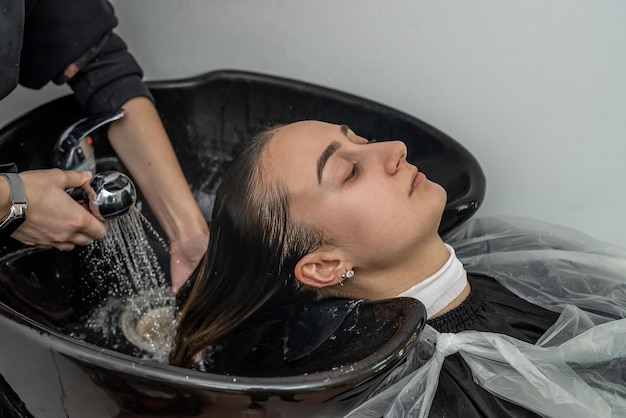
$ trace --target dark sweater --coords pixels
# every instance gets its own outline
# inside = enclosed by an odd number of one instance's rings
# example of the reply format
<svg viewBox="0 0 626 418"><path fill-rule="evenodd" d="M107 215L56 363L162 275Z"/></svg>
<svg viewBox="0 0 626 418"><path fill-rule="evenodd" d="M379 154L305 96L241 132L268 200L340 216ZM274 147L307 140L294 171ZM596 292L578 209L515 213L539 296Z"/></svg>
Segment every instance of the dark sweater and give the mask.
<svg viewBox="0 0 626 418"><path fill-rule="evenodd" d="M470 295L461 305L449 312L428 322L434 328L441 332L459 332L465 330L473 330L505 334L530 343L535 343L541 336L558 318L558 314L527 302L507 290L494 279L484 276L468 274L468 279L472 288ZM440 376L439 385L431 408L430 417L538 417L535 413L490 394L473 381L471 370L458 353L446 357Z"/></svg>
<svg viewBox="0 0 626 418"><path fill-rule="evenodd" d="M29 88L39 89L51 81L60 84L67 82L73 90L81 107L89 113L95 114L115 110L132 97L143 96L153 99L142 81L142 70L129 52L124 41L111 31L118 24L113 8L107 0L0 0L0 36L3 40L0 47L0 98L4 97L19 84Z"/></svg>

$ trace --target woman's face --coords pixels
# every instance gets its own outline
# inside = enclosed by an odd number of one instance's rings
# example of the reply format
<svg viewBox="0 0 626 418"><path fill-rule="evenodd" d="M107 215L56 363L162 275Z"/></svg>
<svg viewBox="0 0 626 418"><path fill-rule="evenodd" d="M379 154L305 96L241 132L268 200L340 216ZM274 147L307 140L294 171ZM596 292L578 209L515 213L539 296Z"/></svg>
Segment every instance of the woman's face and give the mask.
<svg viewBox="0 0 626 418"><path fill-rule="evenodd" d="M437 231L446 201L446 193L441 186L431 181L413 165L406 161L407 149L402 141L371 142L353 132L346 126L306 120L278 128L263 154L263 168L268 177L283 182L289 191L292 215L295 220L310 223L320 228L336 247L342 248L343 254L357 269L381 269L415 256L417 249L439 238Z"/></svg>

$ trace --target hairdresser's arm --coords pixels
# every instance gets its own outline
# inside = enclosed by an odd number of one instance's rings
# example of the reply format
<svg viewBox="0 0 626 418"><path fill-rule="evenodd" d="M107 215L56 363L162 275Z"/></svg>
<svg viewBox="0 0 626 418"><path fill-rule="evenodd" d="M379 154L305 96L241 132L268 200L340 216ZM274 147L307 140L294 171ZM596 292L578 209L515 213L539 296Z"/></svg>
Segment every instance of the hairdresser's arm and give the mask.
<svg viewBox="0 0 626 418"><path fill-rule="evenodd" d="M24 70L29 87L39 88L52 78L57 83L67 82L71 87L81 108L90 114L100 114L124 107L127 114L109 129L109 140L145 196L171 242L172 279L175 289L183 283L205 250L208 239L208 227L188 187L151 99L150 91L142 82L142 70L121 38L111 31L117 24L111 5L105 0L39 0L29 15L30 36L25 36L23 54L31 71ZM44 74L41 68L50 69Z"/></svg>
<svg viewBox="0 0 626 418"><path fill-rule="evenodd" d="M144 97L137 97L127 101L123 106L126 116L111 125L109 132L109 139L113 147L128 169L143 193L170 241L172 284L175 292L186 281L206 250L209 237L208 226L189 188L180 166L158 114L151 101Z"/></svg>
<svg viewBox="0 0 626 418"><path fill-rule="evenodd" d="M10 236L24 244L42 247L52 247L62 250L70 250L76 245L86 245L95 239L102 238L106 233L106 226L66 193L66 189L83 186L90 181L91 172L62 171L57 169L24 171L18 174L23 184L28 204L26 221ZM0 219L4 219L9 212L10 207L9 198L9 186L7 181L1 176L0 181Z"/></svg>

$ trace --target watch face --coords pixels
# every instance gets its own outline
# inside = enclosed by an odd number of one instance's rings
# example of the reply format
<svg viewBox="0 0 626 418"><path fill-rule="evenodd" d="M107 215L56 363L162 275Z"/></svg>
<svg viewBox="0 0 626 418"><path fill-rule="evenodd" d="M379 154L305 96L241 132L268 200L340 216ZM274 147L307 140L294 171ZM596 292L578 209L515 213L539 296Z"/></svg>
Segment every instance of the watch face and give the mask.
<svg viewBox="0 0 626 418"><path fill-rule="evenodd" d="M2 227L0 230L0 237L3 239L10 237L15 230L22 224L23 220L23 218L13 218L10 220L6 220L8 221L4 222Z"/></svg>
<svg viewBox="0 0 626 418"><path fill-rule="evenodd" d="M4 177L8 182L10 189L10 194L11 206L9 214L6 218L0 221L0 237L4 238L10 236L24 221L26 217L27 203L24 188L21 179L17 173L0 172L0 176Z"/></svg>
<svg viewBox="0 0 626 418"><path fill-rule="evenodd" d="M26 203L12 203L9 214L5 219L0 221L0 237L5 238L9 236L25 221L26 217Z"/></svg>
<svg viewBox="0 0 626 418"><path fill-rule="evenodd" d="M0 237L5 238L10 236L26 219L25 208L18 207L18 205L12 204L9 215L4 220L0 221Z"/></svg>

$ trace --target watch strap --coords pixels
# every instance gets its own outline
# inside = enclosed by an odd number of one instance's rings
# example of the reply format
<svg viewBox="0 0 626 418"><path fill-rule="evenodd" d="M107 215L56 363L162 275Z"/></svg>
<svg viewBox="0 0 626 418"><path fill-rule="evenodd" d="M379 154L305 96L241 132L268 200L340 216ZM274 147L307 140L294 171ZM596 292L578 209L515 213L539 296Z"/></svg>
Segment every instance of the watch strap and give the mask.
<svg viewBox="0 0 626 418"><path fill-rule="evenodd" d="M10 199L13 204L26 204L27 202L26 196L22 181L17 173L0 173L0 176L4 177L8 180L10 188Z"/></svg>

